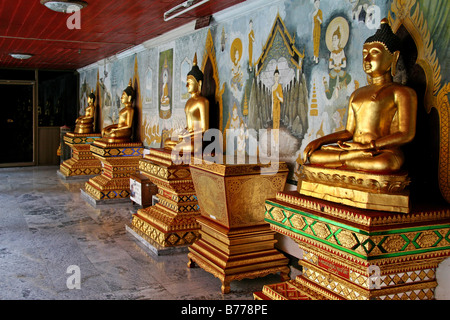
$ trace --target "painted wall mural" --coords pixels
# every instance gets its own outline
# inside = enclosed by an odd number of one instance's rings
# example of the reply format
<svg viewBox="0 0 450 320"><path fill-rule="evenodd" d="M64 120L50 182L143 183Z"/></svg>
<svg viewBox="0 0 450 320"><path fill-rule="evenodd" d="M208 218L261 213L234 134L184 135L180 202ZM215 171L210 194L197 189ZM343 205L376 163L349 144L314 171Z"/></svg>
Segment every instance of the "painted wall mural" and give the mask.
<svg viewBox="0 0 450 320"><path fill-rule="evenodd" d="M159 110L159 117L162 119L169 119L172 114L172 98L173 68L173 49L169 49L159 53L159 80L160 86L158 86L159 92L159 104L158 102Z"/></svg>
<svg viewBox="0 0 450 320"><path fill-rule="evenodd" d="M266 155L270 130L279 129L279 160L286 161L290 169L288 182L295 184L298 179L297 171L303 149L310 141L328 133L342 129L345 125L348 98L355 89L367 83L362 67L362 45L365 39L374 33L379 24L380 19L387 16L391 7L392 0L310 0L306 1L282 0L276 1L260 1L261 5L218 22L208 28L201 29L170 42L146 49L115 61L99 62L95 67L80 69L81 96L90 88L100 88L103 126L116 122L121 94L130 79L139 75L137 84L140 88L141 128L141 139L146 147L160 147L161 141L185 127L184 105L188 97L186 89L186 76L192 65L193 56L197 54L199 65L203 62L208 31L212 36L218 72L217 87L223 88L220 130L235 129L241 131L233 150L250 152L251 143L257 142L259 151Z"/></svg>

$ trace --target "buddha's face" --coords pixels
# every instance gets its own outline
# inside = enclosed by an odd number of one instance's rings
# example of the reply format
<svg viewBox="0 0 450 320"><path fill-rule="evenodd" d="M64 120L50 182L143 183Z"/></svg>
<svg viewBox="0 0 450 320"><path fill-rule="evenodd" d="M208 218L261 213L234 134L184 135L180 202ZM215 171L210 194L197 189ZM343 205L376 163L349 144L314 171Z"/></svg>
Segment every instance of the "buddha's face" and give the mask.
<svg viewBox="0 0 450 320"><path fill-rule="evenodd" d="M88 98L87 101L88 105L93 105L94 103L94 102L93 98Z"/></svg>
<svg viewBox="0 0 450 320"><path fill-rule="evenodd" d="M129 101L129 97L126 93L125 90L122 94L121 99L121 103L124 104L128 103Z"/></svg>
<svg viewBox="0 0 450 320"><path fill-rule="evenodd" d="M394 59L394 55L389 52L382 43L376 42L364 44L363 49L363 68L366 73L367 74L373 77L380 76L384 74L389 71L392 65Z"/></svg>
<svg viewBox="0 0 450 320"><path fill-rule="evenodd" d="M199 83L198 82L194 77L190 76L188 76L187 79L187 83L186 85L188 93L194 93L198 92L199 87Z"/></svg>

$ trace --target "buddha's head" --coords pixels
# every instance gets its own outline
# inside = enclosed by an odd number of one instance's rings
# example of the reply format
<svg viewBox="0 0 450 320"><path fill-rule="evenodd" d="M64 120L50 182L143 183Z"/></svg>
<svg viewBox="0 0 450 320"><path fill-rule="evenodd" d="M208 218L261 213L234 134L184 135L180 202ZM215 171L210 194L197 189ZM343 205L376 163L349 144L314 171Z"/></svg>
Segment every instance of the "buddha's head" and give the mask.
<svg viewBox="0 0 450 320"><path fill-rule="evenodd" d="M197 64L197 56L195 53L193 64L193 66L190 72L188 73L187 78L187 84L188 92L191 93L200 93L203 80L203 73L200 69Z"/></svg>
<svg viewBox="0 0 450 320"><path fill-rule="evenodd" d="M393 33L391 28L388 23L387 19L383 19L381 22L380 27L373 36L369 37L365 42L363 46L363 68L366 73L373 78L383 75L390 71L392 76L395 75L396 67L400 52L400 39Z"/></svg>
<svg viewBox="0 0 450 320"><path fill-rule="evenodd" d="M89 105L93 105L95 102L96 97L94 93L93 94L93 90L91 90L91 93L89 95L87 100L88 104Z"/></svg>
<svg viewBox="0 0 450 320"><path fill-rule="evenodd" d="M124 104L131 104L134 98L135 91L132 86L132 80L130 79L128 87L124 90L122 94L121 101Z"/></svg>

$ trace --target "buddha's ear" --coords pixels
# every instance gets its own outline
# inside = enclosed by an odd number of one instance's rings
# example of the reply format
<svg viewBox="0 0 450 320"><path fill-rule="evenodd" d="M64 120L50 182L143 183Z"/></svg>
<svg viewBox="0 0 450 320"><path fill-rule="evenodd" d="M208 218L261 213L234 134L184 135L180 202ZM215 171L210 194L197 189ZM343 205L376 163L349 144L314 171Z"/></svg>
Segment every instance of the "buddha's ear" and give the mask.
<svg viewBox="0 0 450 320"><path fill-rule="evenodd" d="M198 83L199 89L198 87L198 92L201 92L202 88L202 80L199 80Z"/></svg>
<svg viewBox="0 0 450 320"><path fill-rule="evenodd" d="M391 66L391 73L392 77L394 77L396 73L397 69L397 65L400 54L400 50L399 52L398 50L393 53L393 58Z"/></svg>

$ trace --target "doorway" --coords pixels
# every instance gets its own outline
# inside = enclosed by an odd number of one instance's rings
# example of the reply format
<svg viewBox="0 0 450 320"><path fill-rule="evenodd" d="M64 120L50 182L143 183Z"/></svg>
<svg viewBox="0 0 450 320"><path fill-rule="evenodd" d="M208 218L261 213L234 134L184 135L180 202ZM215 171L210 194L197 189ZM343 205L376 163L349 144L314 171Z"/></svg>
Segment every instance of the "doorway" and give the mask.
<svg viewBox="0 0 450 320"><path fill-rule="evenodd" d="M2 145L0 153L0 167L35 165L35 136L36 124L34 111L35 97L35 81L21 81L17 80L7 81L0 80L0 94L1 98L0 107L0 138L2 141Z"/></svg>

